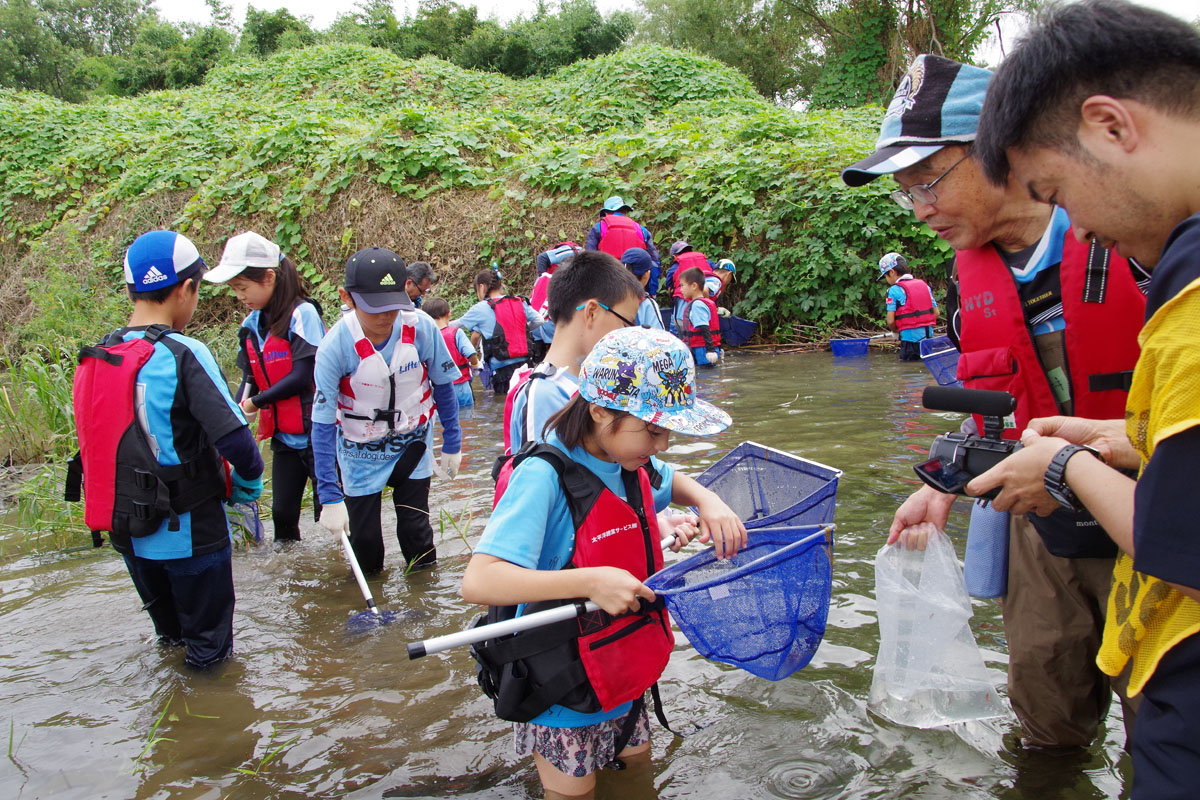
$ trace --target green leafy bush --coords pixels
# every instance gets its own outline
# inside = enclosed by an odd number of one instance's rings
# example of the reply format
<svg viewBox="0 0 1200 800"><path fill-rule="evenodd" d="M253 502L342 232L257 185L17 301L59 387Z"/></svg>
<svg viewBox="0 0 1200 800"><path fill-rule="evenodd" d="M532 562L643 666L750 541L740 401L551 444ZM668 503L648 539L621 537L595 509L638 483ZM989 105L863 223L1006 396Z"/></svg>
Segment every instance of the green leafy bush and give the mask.
<svg viewBox="0 0 1200 800"><path fill-rule="evenodd" d="M315 293L331 310L345 255L370 243L390 246L407 258L431 260L443 275L442 294L465 288L475 270L498 259L520 287L532 281L534 254L563 237L581 241L603 199L616 192L634 200L635 214L663 245L683 237L713 257L731 256L740 266L731 296L739 313L759 320L767 333L797 322L827 324L881 317L873 265L886 250L902 250L926 276L946 252L876 187L847 191L837 171L870 150L881 108L801 113L763 102L741 73L703 56L654 47L637 47L565 67L550 77L520 81L463 69L437 59L404 60L377 48L342 44L284 51L268 59L219 66L201 87L71 106L38 94L0 91L7 133L0 146L0 286L41 279L49 249L72 240L103 287L84 282L79 290L101 298L118 292L121 253L139 233L157 226L185 231L215 261L226 237L248 227L275 238L296 261ZM220 292L202 304L200 323L232 326L240 311ZM38 319L27 310L39 301L27 292L0 292L0 310L9 319ZM31 340L15 325L5 343ZM57 324L75 324L73 313Z"/></svg>

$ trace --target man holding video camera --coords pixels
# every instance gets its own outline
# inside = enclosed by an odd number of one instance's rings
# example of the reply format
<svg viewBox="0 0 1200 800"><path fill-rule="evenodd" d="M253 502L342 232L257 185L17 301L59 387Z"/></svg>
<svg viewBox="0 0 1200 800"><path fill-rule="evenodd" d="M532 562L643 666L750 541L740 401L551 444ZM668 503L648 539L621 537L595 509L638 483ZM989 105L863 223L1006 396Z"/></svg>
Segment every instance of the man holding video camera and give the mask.
<svg viewBox="0 0 1200 800"><path fill-rule="evenodd" d="M891 174L900 186L891 196L955 248L957 289L947 300L947 317L961 352L958 375L967 388L1008 391L1016 398L1015 423L1003 436L1015 440L1031 418L1061 414L1105 418L1122 415L1146 299L1136 281L1142 278L1125 259L1074 240L1065 211L1032 200L1023 186L989 184L971 151L991 71L924 54L914 61L885 114L874 153L841 173L848 186L861 186L881 175ZM1115 549L1091 516L1063 512L1037 521L1014 515L1010 523L1008 588L1002 611L1009 650L1009 697L1025 731L1024 745L1037 748L1082 747L1091 744L1111 702L1109 678L1095 666ZM896 510L888 541L916 539L933 528L944 529L954 497L923 486ZM1125 717L1128 731L1133 715L1127 707Z"/></svg>

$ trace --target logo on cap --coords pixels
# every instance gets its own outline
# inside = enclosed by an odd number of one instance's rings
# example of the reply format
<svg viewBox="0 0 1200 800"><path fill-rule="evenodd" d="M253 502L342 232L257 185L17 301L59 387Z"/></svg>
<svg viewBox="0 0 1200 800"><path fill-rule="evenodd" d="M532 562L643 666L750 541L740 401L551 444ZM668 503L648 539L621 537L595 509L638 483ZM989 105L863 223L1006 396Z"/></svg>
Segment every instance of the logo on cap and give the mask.
<svg viewBox="0 0 1200 800"><path fill-rule="evenodd" d="M154 266L151 266L142 279L142 284L148 284L155 283L167 280L166 276Z"/></svg>
<svg viewBox="0 0 1200 800"><path fill-rule="evenodd" d="M396 286L396 281L391 273L387 273L380 279L379 284L381 286Z"/></svg>
<svg viewBox="0 0 1200 800"><path fill-rule="evenodd" d="M924 60L919 58L913 64L903 79L885 113L885 118L901 115L907 111L912 109L916 102L917 96L924 82L925 65Z"/></svg>

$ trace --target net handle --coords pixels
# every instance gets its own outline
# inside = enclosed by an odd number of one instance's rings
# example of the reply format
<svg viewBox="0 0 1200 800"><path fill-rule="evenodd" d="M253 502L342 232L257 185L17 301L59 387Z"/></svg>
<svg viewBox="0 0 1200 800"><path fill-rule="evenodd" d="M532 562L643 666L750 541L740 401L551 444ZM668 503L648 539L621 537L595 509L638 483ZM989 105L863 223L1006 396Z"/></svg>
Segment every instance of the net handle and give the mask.
<svg viewBox="0 0 1200 800"><path fill-rule="evenodd" d="M739 577L759 571L774 563L787 557L794 551L832 533L836 526L831 523L823 526L815 532L805 537L738 567L734 571L683 587L675 589L657 587L652 583L654 576L647 580L647 584L657 595L666 597L692 591L705 590L715 585L729 581L731 576L736 572Z"/></svg>
<svg viewBox="0 0 1200 800"><path fill-rule="evenodd" d="M412 660L427 655L504 636L571 619L589 613L601 610L597 604L589 600L585 602L577 602L520 616L512 619L475 627L462 631L407 644L408 658ZM675 543L677 537L673 533L661 539L660 544L664 549Z"/></svg>

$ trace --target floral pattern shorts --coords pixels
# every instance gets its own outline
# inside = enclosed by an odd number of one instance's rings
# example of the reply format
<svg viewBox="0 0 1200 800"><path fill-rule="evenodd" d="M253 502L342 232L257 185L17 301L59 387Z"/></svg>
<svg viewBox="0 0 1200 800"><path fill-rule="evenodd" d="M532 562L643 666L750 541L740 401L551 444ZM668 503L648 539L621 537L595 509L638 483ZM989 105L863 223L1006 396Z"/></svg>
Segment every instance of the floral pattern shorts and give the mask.
<svg viewBox="0 0 1200 800"><path fill-rule="evenodd" d="M515 754L522 756L538 753L557 769L568 776L583 777L594 772L614 759L616 743L627 716L576 728L558 728L529 723L513 723ZM633 732L626 747L644 744L650 740L650 727L645 707L642 706Z"/></svg>

